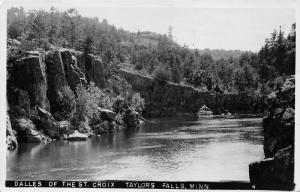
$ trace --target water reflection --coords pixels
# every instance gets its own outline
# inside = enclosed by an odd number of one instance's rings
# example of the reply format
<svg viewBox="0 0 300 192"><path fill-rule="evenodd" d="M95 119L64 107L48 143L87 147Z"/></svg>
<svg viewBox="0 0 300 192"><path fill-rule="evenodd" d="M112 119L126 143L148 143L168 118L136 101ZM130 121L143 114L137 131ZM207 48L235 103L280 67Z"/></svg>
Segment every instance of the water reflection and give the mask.
<svg viewBox="0 0 300 192"><path fill-rule="evenodd" d="M212 118L196 119L192 117L179 118L155 119L155 123L148 122L139 128L128 131L120 130L104 136L91 138L84 142L57 141L47 144L21 144L17 151L7 153L7 179L53 179L76 180L127 179L154 180L208 180L212 181L227 180L248 180L248 164L263 157L262 138L262 118Z"/></svg>

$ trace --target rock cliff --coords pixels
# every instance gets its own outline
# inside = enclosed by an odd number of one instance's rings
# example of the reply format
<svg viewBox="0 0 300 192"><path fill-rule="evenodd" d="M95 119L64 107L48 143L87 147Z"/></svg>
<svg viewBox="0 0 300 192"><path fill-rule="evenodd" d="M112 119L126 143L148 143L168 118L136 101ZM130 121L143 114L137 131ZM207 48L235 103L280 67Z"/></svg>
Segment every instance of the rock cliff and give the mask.
<svg viewBox="0 0 300 192"><path fill-rule="evenodd" d="M48 141L47 137L56 138L67 131L69 126L60 126L68 124L58 122L51 116L59 110L59 104L57 103L58 91L65 86L69 86L74 91L78 84L86 85L92 80L98 87L103 88L110 80L105 78L111 73L103 64L100 57L65 48L56 48L46 52L43 50L25 52L21 50L16 51L17 47L13 49L8 48L8 63L9 69L7 82L7 95L9 108L8 112L13 130L17 130L16 137L19 141L25 142L30 141ZM231 112L248 113L255 112L259 107L260 101L256 98L249 97L245 95L229 95L213 92L203 92L191 86L159 81L136 73L127 71L121 69L114 74L118 77L119 81L126 80L130 83L134 91L140 92L141 97L145 99L146 107L144 115L149 117L154 116L173 116L182 113L196 113L204 103L217 114L229 111ZM138 118L140 116L129 108L122 118L116 116L125 127L136 127L139 123ZM104 132L113 127L115 122L109 118L99 124L100 133ZM30 139L22 138L25 134ZM107 113L103 109L101 113Z"/></svg>
<svg viewBox="0 0 300 192"><path fill-rule="evenodd" d="M44 50L30 51L23 51L15 47L8 47L8 62L7 91L8 108L7 129L7 145L9 149L13 149L17 146L16 139L20 142L43 142L51 140L50 138L56 138L65 132L65 128L61 128L60 123L55 120L52 115L58 110L57 96L58 90L65 86L69 86L74 91L78 84L86 84L90 81L94 81L99 87L104 85L104 68L100 58L92 55L85 55L80 52L68 49L56 49L45 52Z"/></svg>
<svg viewBox="0 0 300 192"><path fill-rule="evenodd" d="M260 161L249 164L249 173L251 182L255 187L257 189L274 189L291 190L294 185L294 143L295 121L295 76L290 76L285 82L280 91L268 99L269 105L269 115L263 119L264 143L264 148L265 160Z"/></svg>
<svg viewBox="0 0 300 192"><path fill-rule="evenodd" d="M136 73L121 69L120 74L131 84L133 89L139 92L145 100L145 116L172 116L181 112L196 113L205 104L212 109L215 114L218 114L226 112L237 113L250 113L259 112L262 107L263 102L260 98L256 98L245 95L225 94L205 91L205 92L199 90L191 86L156 80L151 77L144 76Z"/></svg>
<svg viewBox="0 0 300 192"><path fill-rule="evenodd" d="M106 69L103 64L100 57L65 48L57 48L47 51L42 50L32 51L24 51L16 47L8 47L7 74L7 97L8 103L7 130L7 145L8 149L13 149L17 147L17 140L20 142L47 142L54 138L60 138L71 133L70 122L66 121L58 122L52 115L59 111L61 107L57 101L58 93L64 86L69 86L74 92L78 84L85 85L91 81L100 88L104 88L105 82L107 75ZM115 123L116 114L112 111L105 109L101 109L101 117L98 117L104 122L99 122L98 130L93 130L99 134L105 133L117 126ZM121 126L129 127L126 125L127 121L120 121L120 117L118 116L120 122L125 124ZM129 118L125 118L129 122L134 122ZM91 129L87 123L86 128ZM126 117L131 117L129 112Z"/></svg>

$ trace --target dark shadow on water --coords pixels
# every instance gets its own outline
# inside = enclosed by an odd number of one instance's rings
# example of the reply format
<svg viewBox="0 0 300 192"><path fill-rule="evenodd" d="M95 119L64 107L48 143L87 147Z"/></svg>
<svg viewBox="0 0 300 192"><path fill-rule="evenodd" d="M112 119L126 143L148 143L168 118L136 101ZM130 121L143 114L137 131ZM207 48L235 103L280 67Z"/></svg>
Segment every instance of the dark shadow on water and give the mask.
<svg viewBox="0 0 300 192"><path fill-rule="evenodd" d="M249 146L246 150L252 150L252 154L257 150L262 149L262 134L261 119L257 119L241 118L237 119L223 118L208 118L202 119L191 117L178 118L172 118L156 119L155 123L151 122L144 123L138 128L125 129L115 130L114 132L99 136L94 136L84 141L76 141L72 142L64 141L54 141L48 144L22 144L16 151L10 152L7 157L7 174L9 179L27 179L25 178L37 179L50 178L55 179L59 178L64 180L71 179L89 178L89 174L94 174L100 176L107 174L112 174L117 177L119 172L126 175L135 173L122 173L130 170L141 171L136 173L146 178L149 171L159 175L171 172L168 170L173 170L175 175L176 170L181 168L194 169L195 163L204 163L213 169L214 165L209 163L206 159L212 159L218 162L219 156L214 153L222 149L223 144L230 147L237 147L235 155L244 155L240 157L248 160L248 153L241 153L236 145L243 144L242 147ZM225 158L231 160L227 153ZM51 175L46 174L51 169ZM190 175L187 171L187 177ZM254 152L252 148L254 145Z"/></svg>

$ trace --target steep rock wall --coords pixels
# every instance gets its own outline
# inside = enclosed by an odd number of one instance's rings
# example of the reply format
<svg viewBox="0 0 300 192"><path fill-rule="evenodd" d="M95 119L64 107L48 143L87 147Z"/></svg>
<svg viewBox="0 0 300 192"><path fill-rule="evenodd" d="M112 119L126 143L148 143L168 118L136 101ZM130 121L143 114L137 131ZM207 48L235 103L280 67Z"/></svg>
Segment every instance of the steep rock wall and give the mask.
<svg viewBox="0 0 300 192"><path fill-rule="evenodd" d="M249 113L258 112L260 106L263 102L258 98L251 97L244 95L224 94L206 91L206 92L201 91L191 86L156 80L151 77L144 76L136 73L127 71L123 69L120 69L120 74L131 84L133 89L139 92L145 100L146 108L145 116L169 116L176 115L177 112L182 112L195 113L205 104L215 112L213 113L219 114L228 111L232 113L238 112L241 113Z"/></svg>
<svg viewBox="0 0 300 192"><path fill-rule="evenodd" d="M47 92L47 80L46 73L45 56L44 52L34 51L36 52L26 52L27 56L17 60L14 71L15 82L15 86L25 91L29 94L31 107L32 106L38 105L47 110L51 110L50 109L49 101L46 94Z"/></svg>
<svg viewBox="0 0 300 192"><path fill-rule="evenodd" d="M99 87L102 88L104 87L105 77L105 71L104 66L100 57L89 54L85 55L87 54L79 53L77 51L77 55L76 55L79 60L79 67L83 70L86 75L86 78L88 82L92 81L93 82Z"/></svg>
<svg viewBox="0 0 300 192"><path fill-rule="evenodd" d="M288 190L292 190L294 185L294 144L295 122L295 76L290 76L285 82L281 89L273 98L269 98L269 115L263 119L264 141L264 149L265 159L261 161L251 163L249 166L249 174L252 185L255 185L256 189L267 189Z"/></svg>
<svg viewBox="0 0 300 192"><path fill-rule="evenodd" d="M63 130L60 129L59 123L52 116L49 112L53 114L60 109L57 101L58 91L65 86L69 86L74 92L78 84L86 84L91 81L95 82L96 86L103 87L105 74L103 65L101 58L90 54L86 55L80 52L70 49L55 49L45 52L44 50L32 51L28 51L24 52L17 47L12 48L8 47L8 52L9 58L8 63L9 69L7 83L8 116L7 127L7 143L9 150L15 147L13 143L15 135L19 142L39 142L48 141L47 136L53 138L59 136ZM44 114L50 114L46 117L40 114L42 110ZM13 130L17 133L14 135L12 131Z"/></svg>
<svg viewBox="0 0 300 192"><path fill-rule="evenodd" d="M57 100L56 99L58 95L57 92L63 87L68 85L67 79L66 78L66 74L64 68L64 64L61 55L60 51L56 50L54 51L48 52L46 55L46 68L47 80L48 84L47 97L49 100L51 107L51 112L54 112L58 110Z"/></svg>

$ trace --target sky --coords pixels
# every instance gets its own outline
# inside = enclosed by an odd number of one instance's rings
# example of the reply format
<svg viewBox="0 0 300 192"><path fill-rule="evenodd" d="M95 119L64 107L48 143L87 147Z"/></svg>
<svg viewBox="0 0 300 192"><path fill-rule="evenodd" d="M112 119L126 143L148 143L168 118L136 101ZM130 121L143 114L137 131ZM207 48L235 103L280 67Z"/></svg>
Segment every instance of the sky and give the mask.
<svg viewBox="0 0 300 192"><path fill-rule="evenodd" d="M271 9L261 8L240 9L232 8L205 9L199 8L87 8L77 8L82 15L89 16L96 16L101 20L105 17L109 23L122 28L133 32L142 31L151 31L159 33L166 34L170 25L173 27L173 35L178 43L182 45L186 45L192 48L197 48L202 49L206 48L215 49L235 49L257 51L261 48L266 38L270 36L274 29L279 29L279 25L288 34L292 23L296 21L294 9L285 9L275 8Z"/></svg>
<svg viewBox="0 0 300 192"><path fill-rule="evenodd" d="M105 17L109 24L113 24L118 28L122 28L131 32L144 31L150 31L163 34L167 34L170 24L173 28L173 34L175 41L181 45L185 45L191 48L203 49L208 48L212 49L243 50L258 51L264 43L265 39L270 36L274 29L278 30L280 25L287 35L292 25L296 20L295 9L278 6L268 8L268 6L264 6L257 8L210 8L204 8L188 6L171 6L174 4L168 4L168 6L159 7L155 6L130 6L135 4L130 4L126 6L116 3L112 6L92 6L92 4L83 4L78 0L73 4L66 4L62 7L53 5L63 11L72 7L76 8L81 15L91 17L98 17L101 22ZM51 6L40 3L27 4L22 1L15 0L14 6L19 5L24 6L26 10L41 8L48 10Z"/></svg>

